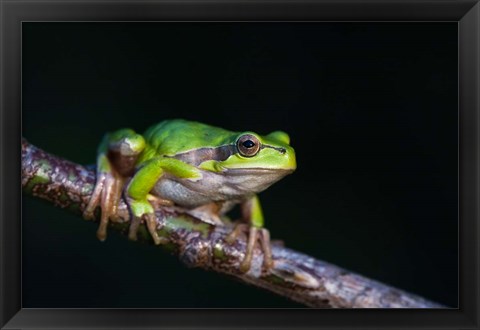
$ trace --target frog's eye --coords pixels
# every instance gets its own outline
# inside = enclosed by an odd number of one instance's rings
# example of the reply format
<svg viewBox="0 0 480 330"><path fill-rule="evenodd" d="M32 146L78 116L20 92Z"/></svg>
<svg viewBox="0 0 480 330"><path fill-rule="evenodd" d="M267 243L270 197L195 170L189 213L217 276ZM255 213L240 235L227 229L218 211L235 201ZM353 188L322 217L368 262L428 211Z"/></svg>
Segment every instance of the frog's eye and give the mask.
<svg viewBox="0 0 480 330"><path fill-rule="evenodd" d="M260 142L256 136L249 134L245 134L240 137L237 141L237 148L239 152L242 156L248 157L252 157L256 155L260 149Z"/></svg>

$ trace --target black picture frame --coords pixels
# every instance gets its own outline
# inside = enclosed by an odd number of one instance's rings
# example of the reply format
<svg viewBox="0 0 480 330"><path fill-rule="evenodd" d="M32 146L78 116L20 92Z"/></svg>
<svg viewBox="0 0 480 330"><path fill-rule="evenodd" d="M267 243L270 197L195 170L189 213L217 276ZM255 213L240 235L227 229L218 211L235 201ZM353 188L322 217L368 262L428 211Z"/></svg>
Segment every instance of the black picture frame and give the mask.
<svg viewBox="0 0 480 330"><path fill-rule="evenodd" d="M440 327L468 329L479 328L478 303L479 232L478 221L479 155L478 144L479 81L480 7L477 1L340 1L336 2L314 1L231 1L218 2L198 1L161 1L147 2L125 1L32 1L28 2L2 1L0 6L2 21L2 110L0 120L2 126L1 167L1 190L2 266L0 291L1 303L1 326L6 329L35 328L106 328L176 328L259 328L344 327L435 328ZM20 166L21 93L20 60L21 21L184 21L208 21L457 21L459 25L459 104L460 146L459 150L460 280L460 309L418 310L247 310L140 310L79 309L71 310L39 309L21 309L20 254L20 197L19 172Z"/></svg>

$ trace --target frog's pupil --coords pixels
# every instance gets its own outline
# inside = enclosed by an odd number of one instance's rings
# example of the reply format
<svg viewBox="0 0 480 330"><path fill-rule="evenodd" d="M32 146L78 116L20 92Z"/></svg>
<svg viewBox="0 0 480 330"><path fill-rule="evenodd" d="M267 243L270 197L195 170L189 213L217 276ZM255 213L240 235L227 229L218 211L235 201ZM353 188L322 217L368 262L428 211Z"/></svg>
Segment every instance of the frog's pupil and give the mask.
<svg viewBox="0 0 480 330"><path fill-rule="evenodd" d="M255 143L253 141L249 140L248 140L246 141L245 141L242 143L245 148L251 148L255 146Z"/></svg>

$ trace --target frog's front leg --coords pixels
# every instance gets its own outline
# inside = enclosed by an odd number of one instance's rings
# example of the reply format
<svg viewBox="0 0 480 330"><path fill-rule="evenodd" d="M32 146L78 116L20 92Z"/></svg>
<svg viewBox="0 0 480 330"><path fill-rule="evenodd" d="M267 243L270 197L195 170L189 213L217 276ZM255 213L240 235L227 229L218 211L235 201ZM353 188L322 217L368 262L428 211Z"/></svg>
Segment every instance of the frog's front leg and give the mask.
<svg viewBox="0 0 480 330"><path fill-rule="evenodd" d="M143 137L130 129L123 129L115 132L106 134L98 148L97 163L97 177L96 184L89 202L83 213L84 218L90 220L94 218L94 212L96 207L100 205L101 211L101 218L99 227L97 231L97 237L103 241L107 235L107 227L109 220L116 220L117 206L121 196L125 180L132 175L138 155L143 151L145 144Z"/></svg>
<svg viewBox="0 0 480 330"><path fill-rule="evenodd" d="M160 156L150 160L136 172L126 189L126 198L132 214L132 222L129 231L129 238L136 241L138 228L142 220L145 220L148 229L155 243L159 245L162 241L157 232L158 228L153 206L149 200L149 194L157 183L166 172L179 178L188 179L194 181L201 178L201 174L198 169L177 159Z"/></svg>
<svg viewBox="0 0 480 330"><path fill-rule="evenodd" d="M273 266L273 263L270 242L270 235L267 229L263 228L264 220L262 211L258 197L255 194L253 197L245 201L241 204L242 218L248 223L243 223L237 224L231 233L226 238L227 243L232 244L239 235L243 232L248 232L248 236L247 247L244 258L240 265L240 269L242 272L246 272L250 269L254 250L256 242L259 241L264 254L263 265L267 271Z"/></svg>

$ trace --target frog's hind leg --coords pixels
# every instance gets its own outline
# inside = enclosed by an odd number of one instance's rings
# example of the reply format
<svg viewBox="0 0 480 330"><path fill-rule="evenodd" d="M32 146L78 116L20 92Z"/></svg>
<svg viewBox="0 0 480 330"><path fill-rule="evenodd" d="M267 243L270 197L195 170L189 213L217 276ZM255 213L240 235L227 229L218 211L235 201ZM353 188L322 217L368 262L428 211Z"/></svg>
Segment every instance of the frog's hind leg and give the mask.
<svg viewBox="0 0 480 330"><path fill-rule="evenodd" d="M102 241L106 239L109 220L113 221L118 220L117 213L117 209L122 193L126 178L133 173L138 156L145 146L145 142L142 136L129 129L124 129L106 135L99 147L97 159L97 180L92 195L88 204L83 213L85 219L93 219L95 210L99 205L101 209L101 218L99 227L97 231L97 237Z"/></svg>
<svg viewBox="0 0 480 330"><path fill-rule="evenodd" d="M240 264L240 269L242 272L246 272L251 268L251 264L256 243L260 242L264 256L263 261L263 266L267 271L273 267L273 262L270 241L270 236L269 231L265 228L263 228L263 216L259 201L257 196L255 196L241 204L243 218L249 223L241 223L237 224L231 233L226 238L227 243L231 244L243 233L248 233L248 237L247 246L244 258Z"/></svg>

